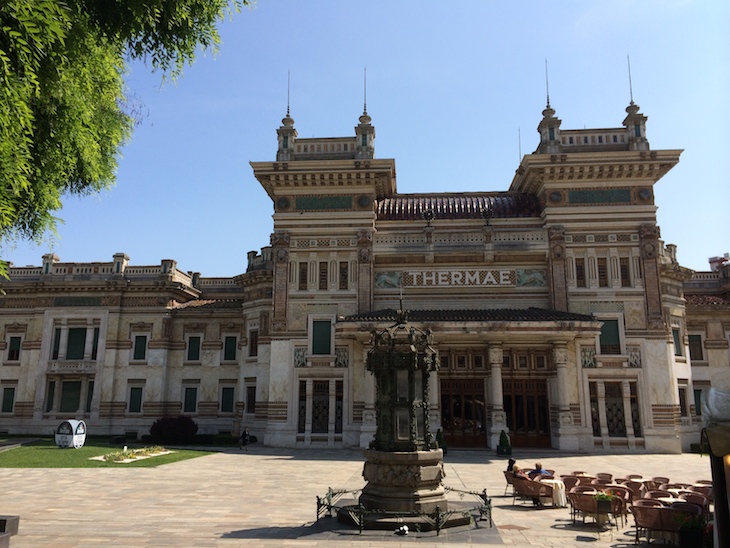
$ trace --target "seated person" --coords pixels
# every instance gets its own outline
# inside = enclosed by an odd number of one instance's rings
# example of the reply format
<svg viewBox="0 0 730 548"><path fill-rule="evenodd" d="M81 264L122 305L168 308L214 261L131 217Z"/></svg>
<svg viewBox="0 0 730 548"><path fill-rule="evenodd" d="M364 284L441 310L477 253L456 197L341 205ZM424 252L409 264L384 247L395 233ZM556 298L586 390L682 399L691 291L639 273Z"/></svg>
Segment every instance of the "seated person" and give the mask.
<svg viewBox="0 0 730 548"><path fill-rule="evenodd" d="M530 479L538 479L542 476L550 476L551 474L547 471L542 468L542 464L539 462L537 462L534 469L529 472L528 475Z"/></svg>
<svg viewBox="0 0 730 548"><path fill-rule="evenodd" d="M524 479L530 479L521 467L515 464L513 464L512 471L513 475L516 477Z"/></svg>
<svg viewBox="0 0 730 548"><path fill-rule="evenodd" d="M508 461L508 466L506 471L510 473L513 469L513 465L514 466L516 462L514 459L510 458Z"/></svg>
<svg viewBox="0 0 730 548"><path fill-rule="evenodd" d="M531 479L523 470L520 466L514 464L512 470L513 475L518 478L521 478L527 480ZM541 502L539 498L533 498L532 501L534 506L541 506Z"/></svg>

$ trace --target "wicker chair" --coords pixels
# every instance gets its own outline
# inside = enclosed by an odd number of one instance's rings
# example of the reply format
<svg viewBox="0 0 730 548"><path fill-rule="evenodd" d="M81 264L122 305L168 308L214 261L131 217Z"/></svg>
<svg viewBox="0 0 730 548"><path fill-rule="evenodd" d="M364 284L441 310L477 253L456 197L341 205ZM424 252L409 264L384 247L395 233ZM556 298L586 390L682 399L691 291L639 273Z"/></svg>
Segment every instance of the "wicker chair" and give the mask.
<svg viewBox="0 0 730 548"><path fill-rule="evenodd" d="M514 490L513 481L514 475L512 471L503 471L505 476L506 484L504 494L505 497L507 495L507 491L510 486L512 487L514 494Z"/></svg>
<svg viewBox="0 0 730 548"><path fill-rule="evenodd" d="M513 496L513 506L517 498L524 500L528 499L534 502L535 500L539 501L543 498L550 498L552 501L553 491L552 486L535 481L518 477L513 477L513 481L512 483L514 491Z"/></svg>

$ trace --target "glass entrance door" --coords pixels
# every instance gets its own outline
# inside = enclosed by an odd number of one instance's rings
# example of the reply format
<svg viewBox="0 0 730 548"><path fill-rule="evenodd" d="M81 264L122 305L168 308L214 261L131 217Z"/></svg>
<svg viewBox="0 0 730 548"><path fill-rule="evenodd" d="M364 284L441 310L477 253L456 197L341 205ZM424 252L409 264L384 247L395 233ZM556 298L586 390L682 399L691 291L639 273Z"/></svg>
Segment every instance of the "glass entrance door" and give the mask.
<svg viewBox="0 0 730 548"><path fill-rule="evenodd" d="M545 379L503 379L503 403L512 446L517 447L550 447L549 412L547 393L547 384Z"/></svg>
<svg viewBox="0 0 730 548"><path fill-rule="evenodd" d="M440 383L441 393L441 408L443 433L447 446L458 447L486 447L485 414L484 380L480 378L466 378L462 379L442 379Z"/></svg>

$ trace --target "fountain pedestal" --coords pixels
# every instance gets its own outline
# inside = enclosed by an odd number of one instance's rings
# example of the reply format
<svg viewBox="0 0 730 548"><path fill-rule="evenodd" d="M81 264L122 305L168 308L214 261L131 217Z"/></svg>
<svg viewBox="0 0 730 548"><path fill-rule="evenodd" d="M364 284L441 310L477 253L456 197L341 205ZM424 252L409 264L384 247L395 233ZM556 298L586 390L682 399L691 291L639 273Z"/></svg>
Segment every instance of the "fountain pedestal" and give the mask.
<svg viewBox="0 0 730 548"><path fill-rule="evenodd" d="M372 450L365 450L366 461L362 472L367 484L363 489L359 501L364 508L372 511L399 512L408 513L412 512L431 513L438 507L442 512L446 511L448 505L442 483L444 473L441 448L427 451L391 452Z"/></svg>

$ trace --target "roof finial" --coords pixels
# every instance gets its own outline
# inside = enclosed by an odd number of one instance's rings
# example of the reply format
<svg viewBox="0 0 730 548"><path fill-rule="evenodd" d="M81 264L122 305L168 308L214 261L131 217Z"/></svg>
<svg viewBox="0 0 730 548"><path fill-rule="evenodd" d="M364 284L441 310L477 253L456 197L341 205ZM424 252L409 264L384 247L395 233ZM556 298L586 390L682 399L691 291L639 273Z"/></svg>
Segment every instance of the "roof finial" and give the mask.
<svg viewBox="0 0 730 548"><path fill-rule="evenodd" d="M290 115L290 70L288 70L287 79L287 111L286 116L289 117Z"/></svg>
<svg viewBox="0 0 730 548"><path fill-rule="evenodd" d="M548 109L550 106L549 90L548 69L548 65L546 57L545 59L545 73L546 87L547 105Z"/></svg>
<svg viewBox="0 0 730 548"><path fill-rule="evenodd" d="M366 104L367 86L367 70L365 66L364 69L364 109L363 113L366 114L367 112Z"/></svg>
<svg viewBox="0 0 730 548"><path fill-rule="evenodd" d="M630 104L634 104L633 96L632 81L631 73L630 58L628 54L627 54L628 76L629 80L630 96Z"/></svg>

